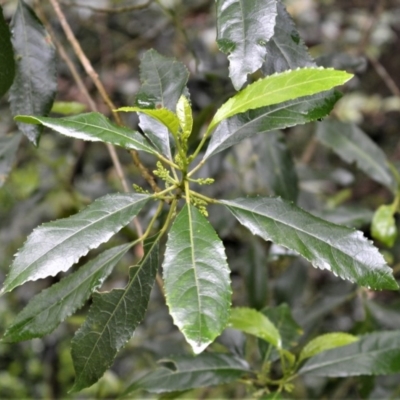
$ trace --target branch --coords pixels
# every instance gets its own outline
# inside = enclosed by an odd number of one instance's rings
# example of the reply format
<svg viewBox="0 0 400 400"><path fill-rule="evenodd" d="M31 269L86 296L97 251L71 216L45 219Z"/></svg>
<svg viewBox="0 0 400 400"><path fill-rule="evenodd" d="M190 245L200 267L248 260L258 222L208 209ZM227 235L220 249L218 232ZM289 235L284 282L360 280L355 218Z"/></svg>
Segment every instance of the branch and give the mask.
<svg viewBox="0 0 400 400"><path fill-rule="evenodd" d="M146 8L150 5L153 0L148 0L144 3L140 4L136 4L128 6L123 6L112 8L99 8L88 5L79 4L72 1L73 2L68 2L64 0L60 0L61 3L66 5L90 10L95 12L112 14L121 13L137 10L145 9Z"/></svg>

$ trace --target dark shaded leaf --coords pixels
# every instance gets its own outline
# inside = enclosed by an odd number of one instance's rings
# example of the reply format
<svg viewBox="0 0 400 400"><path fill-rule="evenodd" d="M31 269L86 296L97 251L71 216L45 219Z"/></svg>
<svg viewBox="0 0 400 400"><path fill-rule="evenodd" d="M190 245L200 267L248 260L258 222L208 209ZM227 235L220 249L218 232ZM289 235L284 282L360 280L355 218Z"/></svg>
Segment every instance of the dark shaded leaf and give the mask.
<svg viewBox="0 0 400 400"><path fill-rule="evenodd" d="M371 234L373 238L378 240L382 243L389 247L393 247L397 237L398 232L395 219L393 214L396 211L392 205L381 205L376 211L373 218L371 228Z"/></svg>
<svg viewBox="0 0 400 400"><path fill-rule="evenodd" d="M74 273L64 278L59 282L44 290L38 295L31 300L21 313L18 314L10 328L5 332L3 339L8 342L15 342L34 338L41 337L53 331L62 321L71 315L83 305L93 291L99 288L118 262L127 252L132 247L132 243L113 248L102 253L93 260L81 267Z"/></svg>
<svg viewBox="0 0 400 400"><path fill-rule="evenodd" d="M15 73L15 67L14 54L11 41L11 36L8 25L5 20L3 14L2 8L0 5L0 98L5 94L12 84L14 79Z"/></svg>
<svg viewBox="0 0 400 400"><path fill-rule="evenodd" d="M206 218L193 206L185 205L176 218L169 233L163 266L163 270L167 303L174 321L192 347L193 351L198 354L218 336L226 326L228 321L231 296L230 279L230 271L226 261L226 257L223 244Z"/></svg>
<svg viewBox="0 0 400 400"><path fill-rule="evenodd" d="M28 124L40 124L52 129L57 132L66 136L89 141L100 141L123 147L129 149L141 150L153 154L157 152L139 132L131 130L127 128L119 126L111 122L102 114L93 112L79 115L62 118L34 117L35 116L16 116L14 120Z"/></svg>
<svg viewBox="0 0 400 400"><path fill-rule="evenodd" d="M18 132L17 134L12 134L0 137L0 188L4 184L9 173L12 167L15 157L17 151L22 137Z"/></svg>
<svg viewBox="0 0 400 400"><path fill-rule="evenodd" d="M334 209L330 209L319 211L313 211L312 213L317 216L321 218L334 223L337 224L355 228L360 228L364 226L369 224L372 220L374 213L368 209L364 209L360 207L347 207L343 206Z"/></svg>
<svg viewBox="0 0 400 400"><path fill-rule="evenodd" d="M391 270L386 264L382 256L374 246L363 236L362 232L327 222L312 215L284 200L279 198L245 198L229 201L223 200L222 204L226 205L235 217L254 234L295 251L311 262L317 268L330 270L336 275L340 277L374 289L397 289L398 285L394 279Z"/></svg>
<svg viewBox="0 0 400 400"><path fill-rule="evenodd" d="M355 162L360 169L370 177L381 184L384 185L394 192L397 190L397 185L396 180L391 171L385 154L365 133L354 124L331 120L327 120L318 124L317 135L317 139L322 143L330 148L340 157L345 161L349 163Z"/></svg>
<svg viewBox="0 0 400 400"><path fill-rule="evenodd" d="M277 12L276 0L254 0L250 2L245 0L217 0L217 42L220 50L226 54L228 54L230 75L234 88L238 91L247 80L247 75L255 72L262 66L267 52L265 45L274 34L275 20Z"/></svg>
<svg viewBox="0 0 400 400"><path fill-rule="evenodd" d="M326 351L308 360L299 371L299 374L310 374L318 376L339 377L343 377L365 375L380 375L391 374L400 372L400 331L392 331L390 332L378 332L366 335L360 337L359 341L346 346Z"/></svg>
<svg viewBox="0 0 400 400"><path fill-rule="evenodd" d="M226 354L214 353L204 353L195 357L187 356L177 356L161 360L159 362L172 363L175 369L170 369L166 367L161 367L143 377L129 386L124 393L125 395L139 389L146 390L153 393L180 391L202 387L207 387L232 382L238 379L244 374L249 371L249 367L246 361L240 358Z"/></svg>
<svg viewBox="0 0 400 400"><path fill-rule="evenodd" d="M47 115L50 111L57 90L56 67L56 58L55 49L47 32L33 11L23 0L19 0L17 9L11 22L12 36L12 41L16 58L16 73L15 78L10 90L10 103L12 114L15 116L21 114L39 116ZM37 146L41 131L40 127L27 125L18 123L18 127L28 138L33 143Z"/></svg>
<svg viewBox="0 0 400 400"><path fill-rule="evenodd" d="M151 196L142 194L111 194L98 199L77 214L67 218L44 224L34 230L17 254L3 287L2 292L8 292L27 281L40 279L49 276L54 276L59 272L67 270L91 249L98 247L102 243L107 242L111 237L134 218Z"/></svg>
<svg viewBox="0 0 400 400"><path fill-rule="evenodd" d="M374 320L378 322L379 325L386 329L390 329L394 330L396 329L400 330L400 316L399 309L398 305L394 306L389 306L385 304L380 304L377 302L370 300L365 300L365 305L370 313Z"/></svg>
<svg viewBox="0 0 400 400"><path fill-rule="evenodd" d="M101 293L95 292L93 296L93 302L84 325L78 330L72 342L72 355L76 376L75 383L70 392L76 392L97 382L111 365L117 353L133 335L136 328L143 319L146 311L150 295L155 279L159 262L159 236L145 241L144 247L145 255L138 265L130 268L129 273L129 281L125 289L115 289L109 292Z"/></svg>

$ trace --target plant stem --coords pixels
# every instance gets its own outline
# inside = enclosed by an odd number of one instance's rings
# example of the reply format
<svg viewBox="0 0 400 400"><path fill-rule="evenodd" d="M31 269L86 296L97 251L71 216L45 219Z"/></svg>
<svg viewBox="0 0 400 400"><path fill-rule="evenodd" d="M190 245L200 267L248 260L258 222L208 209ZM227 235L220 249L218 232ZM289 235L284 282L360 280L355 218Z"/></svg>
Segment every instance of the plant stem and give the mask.
<svg viewBox="0 0 400 400"><path fill-rule="evenodd" d="M62 0L61 1L61 3L70 6L72 6L80 8L88 9L95 12L113 14L127 12L135 10L139 10L143 9L147 7L151 4L152 0L148 0L144 3L140 4L136 4L128 6L124 6L112 8L98 8L88 5L79 4L74 2L68 2L68 3Z"/></svg>
<svg viewBox="0 0 400 400"><path fill-rule="evenodd" d="M193 196L205 201L208 203L217 204L218 202L218 200L217 199L213 199L199 193L191 190L189 190L190 194L193 195Z"/></svg>

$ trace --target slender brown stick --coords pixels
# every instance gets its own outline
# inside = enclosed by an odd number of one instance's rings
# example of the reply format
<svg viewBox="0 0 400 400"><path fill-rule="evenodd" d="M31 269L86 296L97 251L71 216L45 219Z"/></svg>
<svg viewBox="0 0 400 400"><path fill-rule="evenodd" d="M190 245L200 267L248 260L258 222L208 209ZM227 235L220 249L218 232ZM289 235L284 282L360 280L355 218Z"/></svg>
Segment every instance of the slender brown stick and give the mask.
<svg viewBox="0 0 400 400"><path fill-rule="evenodd" d="M394 96L400 97L400 90L399 88L393 79L389 74L385 68L378 60L373 57L369 55L367 55L368 59L375 70L384 82L390 91L391 91Z"/></svg>
<svg viewBox="0 0 400 400"><path fill-rule="evenodd" d="M131 5L129 6L123 6L112 8L99 8L88 5L79 4L74 2L68 2L64 0L61 1L61 3L66 5L68 6L72 6L85 9L88 9L95 12L113 14L118 13L122 13L136 10L140 10L146 8L150 5L153 0L148 0L144 3Z"/></svg>

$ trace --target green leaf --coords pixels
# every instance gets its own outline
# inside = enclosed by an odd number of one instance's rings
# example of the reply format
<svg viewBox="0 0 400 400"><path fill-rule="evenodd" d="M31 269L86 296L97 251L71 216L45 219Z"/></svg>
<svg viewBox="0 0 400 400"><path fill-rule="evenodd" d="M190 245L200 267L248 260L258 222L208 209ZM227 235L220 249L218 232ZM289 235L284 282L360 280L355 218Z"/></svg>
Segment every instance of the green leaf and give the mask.
<svg viewBox="0 0 400 400"><path fill-rule="evenodd" d="M176 114L179 120L180 125L182 132L183 137L188 138L192 131L193 126L193 122L192 109L189 101L186 96L182 95L179 100L177 104L176 110Z"/></svg>
<svg viewBox="0 0 400 400"><path fill-rule="evenodd" d="M10 105L13 116L22 114L33 115L47 115L50 111L57 89L56 64L56 56L55 49L47 32L33 11L23 0L19 0L17 9L11 23L11 29L13 33L12 42L16 58L16 73L15 78L10 90ZM31 126L18 123L18 127L28 138L32 142L37 145L39 140L41 129L36 126Z"/></svg>
<svg viewBox="0 0 400 400"><path fill-rule="evenodd" d="M396 180L391 171L385 154L365 133L354 124L331 120L327 120L318 124L317 135L317 139L322 143L330 148L345 161L349 163L355 162L358 167L371 178L395 192L397 188Z"/></svg>
<svg viewBox="0 0 400 400"><path fill-rule="evenodd" d="M395 219L393 215L395 211L392 205L381 205L376 211L373 218L371 228L371 234L374 239L378 240L384 244L389 247L393 247L398 234L398 232Z"/></svg>
<svg viewBox="0 0 400 400"><path fill-rule="evenodd" d="M392 275L392 271L386 264L382 256L374 246L363 236L362 232L330 223L308 213L289 202L279 198L245 198L229 201L220 201L226 205L235 217L254 234L295 251L311 262L317 268L330 270L336 275L340 277L374 289L398 289L398 285Z"/></svg>
<svg viewBox="0 0 400 400"><path fill-rule="evenodd" d="M245 112L249 110L280 103L301 97L307 96L331 89L336 86L341 85L351 79L353 75L346 72L332 69L312 68L304 68L275 74L259 80L251 84L231 98L219 108L208 128L208 132L212 131L221 121L237 114Z"/></svg>
<svg viewBox="0 0 400 400"><path fill-rule="evenodd" d="M299 362L316 355L324 351L332 349L350 344L359 340L359 338L353 335L340 332L335 333L330 333L321 335L315 338L308 342L301 352L299 356Z"/></svg>
<svg viewBox="0 0 400 400"><path fill-rule="evenodd" d="M87 113L75 116L60 118L37 117L31 116L16 116L14 120L28 124L41 124L63 135L79 139L90 141L100 141L123 147L129 149L141 150L153 154L156 152L146 140L139 132L131 130L127 128L118 126L110 121L103 115L99 113Z"/></svg>
<svg viewBox="0 0 400 400"><path fill-rule="evenodd" d="M70 115L79 114L83 112L88 108L85 104L79 102L73 101L63 102L65 101L57 101L53 103L52 107L51 112L60 114L65 115Z"/></svg>
<svg viewBox="0 0 400 400"><path fill-rule="evenodd" d="M150 195L136 194L111 194L98 199L77 214L67 218L44 224L34 230L16 256L5 281L2 292L8 292L28 281L40 279L49 276L54 276L59 272L67 270L91 249L98 247L102 243L107 242L111 237L134 218L149 199Z"/></svg>
<svg viewBox="0 0 400 400"><path fill-rule="evenodd" d="M3 341L14 342L41 337L51 332L64 320L71 315L83 305L93 291L100 287L109 274L111 273L114 267L133 245L129 244L116 247L105 251L72 274L64 278L59 282L44 290L38 295L31 300L21 313L18 314L10 328L4 334Z"/></svg>
<svg viewBox="0 0 400 400"><path fill-rule="evenodd" d="M2 97L8 90L12 84L14 79L15 73L15 67L14 54L11 41L11 36L8 25L5 20L3 14L2 8L0 5L0 97Z"/></svg>
<svg viewBox="0 0 400 400"><path fill-rule="evenodd" d="M169 233L163 266L166 298L174 322L182 332L196 354L198 354L220 334L228 322L231 295L230 280L230 271L226 261L226 257L223 244L206 218L193 206L185 205L176 218Z"/></svg>
<svg viewBox="0 0 400 400"><path fill-rule="evenodd" d="M267 54L265 62L261 69L265 75L270 75L277 72L282 72L289 69L295 69L299 67L311 67L316 65L310 55L293 22L291 17L286 10L284 5L278 0L277 7L277 12L276 23L273 37L265 45Z"/></svg>
<svg viewBox="0 0 400 400"><path fill-rule="evenodd" d="M343 206L333 209L329 209L318 211L313 211L312 213L317 216L321 218L336 224L343 225L350 227L356 228L360 228L371 223L373 217L373 213L371 210L360 207L348 207Z"/></svg>
<svg viewBox="0 0 400 400"><path fill-rule="evenodd" d="M262 313L250 308L232 308L229 323L230 327L255 336L268 342L277 348L281 348L282 344L280 335L277 329L271 321Z"/></svg>
<svg viewBox="0 0 400 400"><path fill-rule="evenodd" d="M318 376L337 377L343 377L365 375L383 375L396 373L400 373L400 331L395 331L385 332L383 331L361 336L358 341L349 345L323 352L308 360L299 371L299 374L310 374Z"/></svg>
<svg viewBox="0 0 400 400"><path fill-rule="evenodd" d="M247 79L247 75L255 72L263 65L267 51L265 45L274 34L275 20L277 12L277 4L276 0L254 0L250 2L246 0L217 0L217 42L220 50L226 54L228 54L230 75L234 88L239 91Z"/></svg>
<svg viewBox="0 0 400 400"><path fill-rule="evenodd" d="M138 265L130 268L129 273L129 281L125 289L115 289L109 292L101 293L95 292L93 296L93 302L84 325L78 330L73 339L71 353L76 373L75 383L70 392L76 392L97 382L111 365L117 353L133 335L136 328L144 318L150 295L155 279L159 262L159 236L146 240L144 244L145 255Z"/></svg>
<svg viewBox="0 0 400 400"><path fill-rule="evenodd" d="M18 132L17 134L12 134L0 137L0 188L4 184L9 173L12 167L15 157L17 151L22 137Z"/></svg>
<svg viewBox="0 0 400 400"><path fill-rule="evenodd" d="M235 381L244 374L249 372L249 368L246 361L240 358L226 354L216 353L204 353L195 357L187 356L176 356L161 360L162 363L173 364L173 369L162 366L133 383L125 390L124 395L140 389L155 393L178 391L182 391L202 387L206 387L224 384Z"/></svg>
<svg viewBox="0 0 400 400"><path fill-rule="evenodd" d="M173 135L176 136L178 132L180 124L178 117L171 111L165 108L153 109L144 109L137 107L122 107L114 111L123 112L136 112L148 115L149 116L166 126Z"/></svg>
<svg viewBox="0 0 400 400"><path fill-rule="evenodd" d="M281 129L317 120L323 118L329 113L340 96L338 92L333 92L317 94L310 97L300 98L275 105L264 107L238 114L223 121L218 125L213 133L204 158L207 158L236 144L245 139L277 129Z"/></svg>

